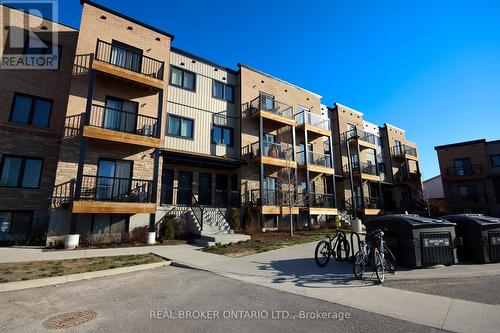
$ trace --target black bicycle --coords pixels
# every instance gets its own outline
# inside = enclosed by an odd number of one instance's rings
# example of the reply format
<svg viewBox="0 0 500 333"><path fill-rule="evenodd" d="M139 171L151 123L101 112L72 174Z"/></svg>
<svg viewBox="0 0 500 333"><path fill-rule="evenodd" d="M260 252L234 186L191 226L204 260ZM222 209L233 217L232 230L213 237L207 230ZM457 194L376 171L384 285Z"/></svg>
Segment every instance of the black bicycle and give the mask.
<svg viewBox="0 0 500 333"><path fill-rule="evenodd" d="M334 259L341 260L348 259L350 252L350 246L346 236L345 232L341 230L337 230L335 234L329 235L323 240L318 243L315 250L315 260L318 266L322 267L326 266L332 256Z"/></svg>
<svg viewBox="0 0 500 333"><path fill-rule="evenodd" d="M383 283L385 279L385 272L394 273L396 270L396 262L394 256L385 243L383 238L384 234L382 230L377 229L377 230L367 234L365 240L361 242L361 249L355 254L353 269L355 277L362 280L366 266L371 266L376 275L378 282Z"/></svg>

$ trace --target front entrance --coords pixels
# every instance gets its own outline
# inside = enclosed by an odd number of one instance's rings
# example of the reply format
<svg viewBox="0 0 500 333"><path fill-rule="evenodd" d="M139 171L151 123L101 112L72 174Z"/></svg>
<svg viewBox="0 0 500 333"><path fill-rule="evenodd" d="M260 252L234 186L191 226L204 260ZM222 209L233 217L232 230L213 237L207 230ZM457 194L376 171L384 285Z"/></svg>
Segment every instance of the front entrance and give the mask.
<svg viewBox="0 0 500 333"><path fill-rule="evenodd" d="M183 171L179 171L178 182L178 187L177 204L186 205L191 205L192 203L192 172Z"/></svg>
<svg viewBox="0 0 500 333"><path fill-rule="evenodd" d="M163 205L171 205L173 202L173 198L174 176L174 170L168 169L164 170L163 169L162 178L161 203Z"/></svg>
<svg viewBox="0 0 500 333"><path fill-rule="evenodd" d="M211 205L212 199L212 175L207 173L199 173L198 188L198 201L200 205Z"/></svg>

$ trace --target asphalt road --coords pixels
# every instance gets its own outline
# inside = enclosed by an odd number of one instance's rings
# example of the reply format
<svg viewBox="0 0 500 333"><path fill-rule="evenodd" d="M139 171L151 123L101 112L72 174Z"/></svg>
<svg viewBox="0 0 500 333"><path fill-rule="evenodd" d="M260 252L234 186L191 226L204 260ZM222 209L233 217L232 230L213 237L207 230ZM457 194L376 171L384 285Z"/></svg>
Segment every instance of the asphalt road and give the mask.
<svg viewBox="0 0 500 333"><path fill-rule="evenodd" d="M435 329L335 304L282 292L276 290L244 283L206 272L180 268L170 266L158 269L59 285L0 294L0 332L45 332L44 321L57 314L78 310L86 310L95 311L97 315L94 319L72 329L58 330L64 332L86 332L90 331L111 332L190 332L194 331L213 332L396 332L437 332ZM203 315L212 319L185 319L189 310L193 317ZM331 319L309 319L299 318L306 315L318 317L318 313Z"/></svg>
<svg viewBox="0 0 500 333"><path fill-rule="evenodd" d="M389 278L384 282L384 286L429 294L461 299L471 301L482 303L500 305L500 276L495 276L486 276L459 278L406 280L392 280Z"/></svg>

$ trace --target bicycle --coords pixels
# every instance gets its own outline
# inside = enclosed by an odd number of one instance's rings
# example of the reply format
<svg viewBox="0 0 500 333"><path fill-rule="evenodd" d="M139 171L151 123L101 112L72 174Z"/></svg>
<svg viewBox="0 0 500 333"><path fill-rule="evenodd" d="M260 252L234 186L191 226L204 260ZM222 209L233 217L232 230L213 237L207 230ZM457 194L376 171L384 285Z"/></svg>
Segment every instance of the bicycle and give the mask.
<svg viewBox="0 0 500 333"><path fill-rule="evenodd" d="M315 250L315 260L318 266L322 267L326 266L330 259L332 257L338 260L347 259L350 253L350 246L344 231L338 229L335 234L326 236L326 238L318 243ZM345 254L345 257L342 256Z"/></svg>
<svg viewBox="0 0 500 333"><path fill-rule="evenodd" d="M353 268L354 274L357 279L362 279L366 266L370 265L375 272L378 282L383 283L385 279L385 272L392 273L396 272L396 262L394 256L388 247L386 246L383 238L384 232L378 229L366 235L366 240L361 242L361 249L356 253Z"/></svg>

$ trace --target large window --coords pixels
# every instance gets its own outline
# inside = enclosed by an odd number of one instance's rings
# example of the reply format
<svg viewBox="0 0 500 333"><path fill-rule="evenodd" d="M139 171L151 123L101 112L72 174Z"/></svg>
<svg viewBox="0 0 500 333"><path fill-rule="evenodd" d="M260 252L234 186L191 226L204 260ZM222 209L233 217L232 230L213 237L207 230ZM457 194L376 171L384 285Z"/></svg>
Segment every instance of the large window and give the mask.
<svg viewBox="0 0 500 333"><path fill-rule="evenodd" d="M0 211L0 234L27 234L31 229L33 211Z"/></svg>
<svg viewBox="0 0 500 333"><path fill-rule="evenodd" d="M187 138L193 138L193 120L188 118L181 117L172 115L168 115L168 134L170 135L182 137Z"/></svg>
<svg viewBox="0 0 500 333"><path fill-rule="evenodd" d="M212 143L217 144L224 144L229 146L233 146L233 128L218 126L214 125L212 132Z"/></svg>
<svg viewBox="0 0 500 333"><path fill-rule="evenodd" d="M476 189L477 188L473 185L459 185L458 188L458 193L461 198L473 199L476 195L477 194Z"/></svg>
<svg viewBox="0 0 500 333"><path fill-rule="evenodd" d="M127 44L114 40L113 39L111 49L111 57L110 62L116 66L131 70L137 72L141 73L142 63L142 50L131 46Z"/></svg>
<svg viewBox="0 0 500 333"><path fill-rule="evenodd" d="M9 155L4 155L1 165L0 184L1 187L9 187L32 188L39 188L43 161L41 158L32 158Z"/></svg>
<svg viewBox="0 0 500 333"><path fill-rule="evenodd" d="M14 97L11 113L9 121L15 123L25 124L43 127L48 127L52 108L52 101L48 99L24 94L16 93Z"/></svg>
<svg viewBox="0 0 500 333"><path fill-rule="evenodd" d="M496 154L498 155L492 155L491 157L491 161L492 167L500 167L500 154Z"/></svg>
<svg viewBox="0 0 500 333"><path fill-rule="evenodd" d="M196 81L196 75L192 72L179 68L175 67L171 67L170 82L171 85L189 90L194 91L195 91Z"/></svg>
<svg viewBox="0 0 500 333"><path fill-rule="evenodd" d="M458 176L462 176L471 174L472 170L472 167L471 162L469 158L464 158L462 159L456 159L454 160L455 174Z"/></svg>
<svg viewBox="0 0 500 333"><path fill-rule="evenodd" d="M230 102L234 102L234 87L225 83L213 80L213 97L219 99L225 100Z"/></svg>

